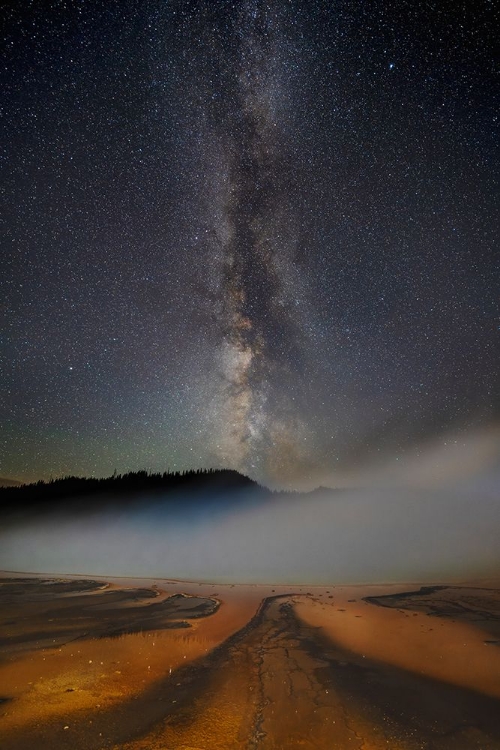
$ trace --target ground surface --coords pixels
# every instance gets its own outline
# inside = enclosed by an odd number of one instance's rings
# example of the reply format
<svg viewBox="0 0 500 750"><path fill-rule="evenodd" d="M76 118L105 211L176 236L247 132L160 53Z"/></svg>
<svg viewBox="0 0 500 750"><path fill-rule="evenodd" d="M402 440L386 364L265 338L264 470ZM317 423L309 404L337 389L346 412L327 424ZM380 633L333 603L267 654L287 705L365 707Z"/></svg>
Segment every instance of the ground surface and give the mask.
<svg viewBox="0 0 500 750"><path fill-rule="evenodd" d="M161 580L88 579L74 576L62 578L6 574L0 577L0 747L4 750L36 748L156 750L325 748L466 750L500 748L500 590L494 581L450 586L271 587L198 584Z"/></svg>

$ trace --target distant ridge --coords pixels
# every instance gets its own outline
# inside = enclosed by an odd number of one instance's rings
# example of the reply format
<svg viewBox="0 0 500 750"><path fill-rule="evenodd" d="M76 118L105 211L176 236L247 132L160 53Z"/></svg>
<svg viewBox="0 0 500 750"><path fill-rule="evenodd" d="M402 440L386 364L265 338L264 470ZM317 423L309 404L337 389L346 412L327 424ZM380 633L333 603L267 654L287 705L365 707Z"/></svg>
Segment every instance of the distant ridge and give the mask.
<svg viewBox="0 0 500 750"><path fill-rule="evenodd" d="M21 486L22 482L19 481L14 479L0 477L0 488L12 487L17 486Z"/></svg>

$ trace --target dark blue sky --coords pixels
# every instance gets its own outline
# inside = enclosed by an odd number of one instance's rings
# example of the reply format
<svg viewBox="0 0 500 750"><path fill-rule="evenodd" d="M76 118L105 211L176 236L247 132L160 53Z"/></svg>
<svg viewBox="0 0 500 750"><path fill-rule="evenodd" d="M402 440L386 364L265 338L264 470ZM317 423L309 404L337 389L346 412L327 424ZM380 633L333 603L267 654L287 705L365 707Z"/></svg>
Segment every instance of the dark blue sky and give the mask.
<svg viewBox="0 0 500 750"><path fill-rule="evenodd" d="M498 79L493 56L494 12L492 3L261 1L9 2L4 8L7 59L1 73L5 104L3 181L8 191L1 280L2 352L0 475L27 479L64 473L109 474L117 470L232 466L265 481L292 484L336 482L381 461L387 463L423 452L452 433L459 442L499 424L498 215Z"/></svg>

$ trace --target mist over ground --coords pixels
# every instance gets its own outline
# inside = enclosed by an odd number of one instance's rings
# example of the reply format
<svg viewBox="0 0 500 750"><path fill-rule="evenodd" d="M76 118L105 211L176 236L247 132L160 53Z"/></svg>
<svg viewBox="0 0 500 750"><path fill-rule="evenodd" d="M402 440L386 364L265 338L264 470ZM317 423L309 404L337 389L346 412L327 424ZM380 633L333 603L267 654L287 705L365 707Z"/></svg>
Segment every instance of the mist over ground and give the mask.
<svg viewBox="0 0 500 750"><path fill-rule="evenodd" d="M0 532L0 569L21 571L126 576L144 576L226 582L319 583L343 583L450 580L486 576L500 572L498 541L500 537L500 513L496 477L466 483L460 488L435 489L319 490L309 494L279 495L265 502L246 491L232 502L212 496L204 503L163 503L161 496L142 497L139 504L120 511L112 509L83 513L60 512L10 525Z"/></svg>

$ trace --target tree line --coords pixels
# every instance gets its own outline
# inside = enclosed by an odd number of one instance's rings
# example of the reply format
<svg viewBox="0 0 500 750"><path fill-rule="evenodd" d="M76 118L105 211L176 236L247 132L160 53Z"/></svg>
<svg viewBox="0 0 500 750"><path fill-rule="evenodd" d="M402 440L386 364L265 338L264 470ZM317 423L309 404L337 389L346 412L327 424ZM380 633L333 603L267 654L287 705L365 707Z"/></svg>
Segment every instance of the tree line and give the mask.
<svg viewBox="0 0 500 750"><path fill-rule="evenodd" d="M220 492L242 490L253 488L263 490L257 483L236 471L228 469L195 469L182 471L155 473L142 470L120 474L116 472L111 476L106 478L68 476L21 485L0 488L0 507L4 508L51 503L72 498L106 495L111 496L135 496L142 493L169 493L174 490L191 494L203 491L216 491Z"/></svg>

